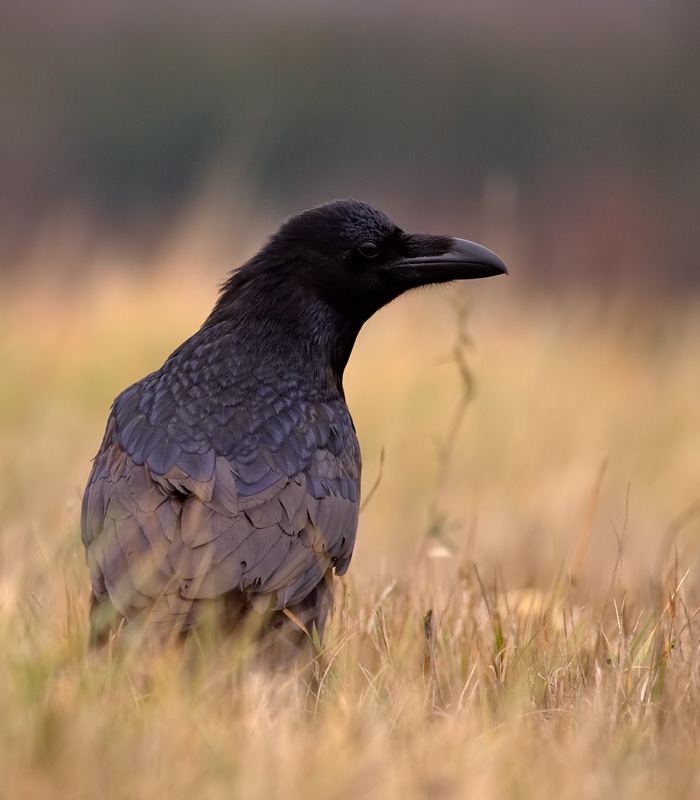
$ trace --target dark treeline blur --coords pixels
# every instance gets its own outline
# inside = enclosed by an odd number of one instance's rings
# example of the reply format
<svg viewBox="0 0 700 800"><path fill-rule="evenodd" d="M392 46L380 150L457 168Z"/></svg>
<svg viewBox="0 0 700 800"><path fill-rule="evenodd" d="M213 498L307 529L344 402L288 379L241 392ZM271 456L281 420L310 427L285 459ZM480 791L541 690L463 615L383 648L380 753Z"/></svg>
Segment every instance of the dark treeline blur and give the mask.
<svg viewBox="0 0 700 800"><path fill-rule="evenodd" d="M337 0L247 4L214 0L157 2L73 0L30 2L3 5L0 21L0 238L4 265L13 264L39 228L67 208L78 209L96 236L147 248L169 234L192 199L210 190L231 201L254 202L273 219L337 196L354 196L377 204L405 225L484 238L527 264L532 283L557 286L572 280L612 285L632 278L638 287L700 288L700 4L695 0L617 0L505 2L342 2Z"/></svg>

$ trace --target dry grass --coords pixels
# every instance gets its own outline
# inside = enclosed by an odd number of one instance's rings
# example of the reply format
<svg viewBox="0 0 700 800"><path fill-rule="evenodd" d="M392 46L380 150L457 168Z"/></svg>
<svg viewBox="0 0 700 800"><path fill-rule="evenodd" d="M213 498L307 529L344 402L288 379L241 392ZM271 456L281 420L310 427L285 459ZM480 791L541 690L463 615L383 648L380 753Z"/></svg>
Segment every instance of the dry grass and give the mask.
<svg viewBox="0 0 700 800"><path fill-rule="evenodd" d="M700 388L698 307L659 309L568 300L556 304L514 296L505 281L469 287L476 299L468 321L474 345L457 340L456 289L411 295L378 316L364 331L348 371L347 388L364 452L366 494L385 454L382 480L363 514L351 575L338 586L338 609L319 660L322 680L319 696L306 695L296 680L257 675L230 646L197 644L156 654L141 650L98 654L86 651L87 579L79 537L79 502L91 459L100 441L109 402L120 389L155 367L203 318L212 300L216 276L181 272L146 277L109 277L60 294L38 284L0 299L0 719L0 797L404 798L433 797L525 798L695 796L700 788L700 679L698 655L700 588ZM462 402L466 373L475 378L475 392Z"/></svg>

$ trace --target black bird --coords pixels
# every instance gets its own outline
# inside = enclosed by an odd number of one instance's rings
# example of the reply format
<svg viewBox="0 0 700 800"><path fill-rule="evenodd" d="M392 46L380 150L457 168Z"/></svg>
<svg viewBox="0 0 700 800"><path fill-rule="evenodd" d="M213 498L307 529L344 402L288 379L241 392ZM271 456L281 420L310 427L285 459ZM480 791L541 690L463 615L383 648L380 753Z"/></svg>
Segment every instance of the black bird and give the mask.
<svg viewBox="0 0 700 800"><path fill-rule="evenodd" d="M326 204L288 219L259 252L230 276L203 327L176 350L161 368L126 389L115 399L82 502L82 535L91 577L91 636L101 642L117 620L144 622L161 638L183 633L198 625L213 608L218 624L229 630L258 614L264 631L284 630L287 640L304 629L321 637L332 606L332 574L344 575L352 555L358 519L361 463L359 446L342 387L343 372L360 328L372 314L408 289L428 284L505 274L503 261L480 245L452 237L405 233L383 214L366 204L348 200Z"/></svg>

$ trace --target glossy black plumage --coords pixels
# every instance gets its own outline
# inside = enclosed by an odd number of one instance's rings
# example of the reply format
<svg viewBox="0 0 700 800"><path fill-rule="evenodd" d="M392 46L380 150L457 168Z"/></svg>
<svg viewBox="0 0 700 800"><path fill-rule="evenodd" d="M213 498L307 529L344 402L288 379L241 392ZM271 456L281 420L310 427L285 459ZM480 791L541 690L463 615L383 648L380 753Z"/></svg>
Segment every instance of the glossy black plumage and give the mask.
<svg viewBox="0 0 700 800"><path fill-rule="evenodd" d="M372 313L406 289L421 284L504 272L502 262L482 247L450 238L405 234L380 212L355 201L339 201L291 218L257 255L231 276L207 322L155 372L126 389L115 400L84 496L81 532L91 576L93 633L97 639L115 615L148 623L160 637L188 631L217 603L223 623L232 627L251 613L267 613L272 628L288 623L281 613L286 608L310 630L315 624L320 636L332 604L331 575L345 573L352 555L358 516L361 464L358 442L342 389L342 373L360 327Z"/></svg>

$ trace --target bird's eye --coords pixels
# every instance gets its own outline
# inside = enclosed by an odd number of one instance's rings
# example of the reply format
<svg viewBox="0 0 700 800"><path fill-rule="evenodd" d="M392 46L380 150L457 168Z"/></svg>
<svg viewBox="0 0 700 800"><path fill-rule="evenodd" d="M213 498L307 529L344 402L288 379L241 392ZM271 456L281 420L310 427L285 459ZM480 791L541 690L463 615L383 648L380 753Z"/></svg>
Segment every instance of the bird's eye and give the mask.
<svg viewBox="0 0 700 800"><path fill-rule="evenodd" d="M366 258L372 258L376 257L379 253L379 247L375 242L371 241L366 241L358 247L358 250L361 255Z"/></svg>

